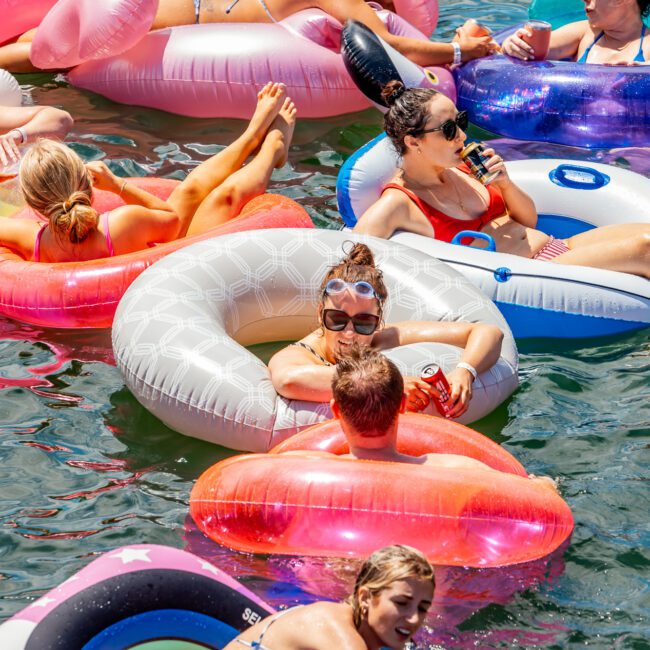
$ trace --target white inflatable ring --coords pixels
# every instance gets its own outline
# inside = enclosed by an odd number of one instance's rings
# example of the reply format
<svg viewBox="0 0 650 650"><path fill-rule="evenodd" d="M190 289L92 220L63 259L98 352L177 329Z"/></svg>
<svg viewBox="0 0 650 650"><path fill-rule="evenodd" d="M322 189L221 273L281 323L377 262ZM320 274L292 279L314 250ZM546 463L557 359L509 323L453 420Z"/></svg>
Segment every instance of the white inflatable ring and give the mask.
<svg viewBox="0 0 650 650"><path fill-rule="evenodd" d="M487 414L511 394L517 385L517 351L510 331L493 303L459 274L429 255L375 238L362 238L337 231L278 229L273 232L253 232L224 236L191 246L168 256L148 269L129 287L118 307L113 327L113 347L117 365L136 398L168 426L187 435L240 450L266 451L294 433L331 416L329 404L287 400L276 395L266 365L243 346L262 342L296 340L316 328L320 283L329 267L341 260L344 240L367 241L383 274L390 294L385 308L385 321L418 320L478 321L499 325L505 334L500 361L476 380L469 410L459 421L467 424ZM430 343L406 346L387 352L404 374L417 375L428 362L436 361L447 372L454 368L462 351L454 346Z"/></svg>
<svg viewBox="0 0 650 650"><path fill-rule="evenodd" d="M9 107L16 107L21 105L22 101L22 92L19 84L15 77L5 70L0 68L0 106Z"/></svg>

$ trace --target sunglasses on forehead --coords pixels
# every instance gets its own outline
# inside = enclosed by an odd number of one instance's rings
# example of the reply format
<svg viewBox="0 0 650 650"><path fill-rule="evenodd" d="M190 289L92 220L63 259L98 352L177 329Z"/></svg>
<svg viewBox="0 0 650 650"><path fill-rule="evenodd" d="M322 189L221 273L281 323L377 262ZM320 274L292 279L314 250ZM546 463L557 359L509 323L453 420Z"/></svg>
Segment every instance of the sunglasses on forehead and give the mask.
<svg viewBox="0 0 650 650"><path fill-rule="evenodd" d="M351 321L356 333L365 336L373 334L379 325L380 317L374 314L362 313L351 316L344 311L333 309L325 309L323 312L323 324L325 328L331 331L343 331Z"/></svg>
<svg viewBox="0 0 650 650"><path fill-rule="evenodd" d="M462 111L457 114L456 119L449 119L444 122L439 127L425 129L420 132L423 134L434 132L441 131L446 140L451 141L456 137L458 128L464 131L468 128L469 120L467 111Z"/></svg>

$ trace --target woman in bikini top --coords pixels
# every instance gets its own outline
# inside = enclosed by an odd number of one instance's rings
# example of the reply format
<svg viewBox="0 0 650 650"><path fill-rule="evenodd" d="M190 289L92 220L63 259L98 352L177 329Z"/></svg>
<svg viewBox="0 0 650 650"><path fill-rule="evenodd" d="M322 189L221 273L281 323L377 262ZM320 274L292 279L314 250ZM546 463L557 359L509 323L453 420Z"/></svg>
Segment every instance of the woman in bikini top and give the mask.
<svg viewBox="0 0 650 650"><path fill-rule="evenodd" d="M434 90L417 88L406 89L401 82L392 81L384 88L383 95L390 107L384 118L385 130L401 159L400 169L392 182L386 185L380 198L360 217L354 231L388 239L398 229L450 242L460 230L482 231L493 238L498 252L557 263L580 265L619 271L650 277L649 249L650 227L646 224L618 224L596 228L563 240L556 239L537 229L537 213L533 200L510 179L503 160L491 147L485 150L486 168L499 174L486 188L470 174L459 156L466 139L467 115L459 112L448 98Z"/></svg>
<svg viewBox="0 0 650 650"><path fill-rule="evenodd" d="M466 220L462 220L450 217L425 201L402 184L392 182L386 184L382 189L382 193L389 189L395 189L405 194L421 211L433 228L437 239L442 241L451 242L456 235L463 230L470 230L479 231L489 222L506 214L506 207L502 195L495 187L490 185L486 187L488 194L488 204L486 210L475 218ZM470 174L469 168L464 164L455 168L462 173Z"/></svg>
<svg viewBox="0 0 650 650"><path fill-rule="evenodd" d="M373 255L367 245L358 243L353 245L341 262L330 269L321 285L321 299L318 308L320 328L276 353L269 362L271 379L277 392L288 399L327 402L332 399L332 381L334 377L336 359L346 356L353 344L372 347L381 350L411 343L431 341L445 343L464 348L459 365L446 376L452 389L448 404L450 417L458 417L467 410L472 394L472 385L477 375L491 367L499 357L503 334L497 326L478 323L409 321L400 323L383 324L382 314L387 292L380 270L376 268ZM431 386L417 377L404 377L404 391L407 408L412 411L420 411L427 407L433 394Z"/></svg>
<svg viewBox="0 0 650 650"><path fill-rule="evenodd" d="M283 611L273 615L256 624L227 645L224 650L241 650L245 647L260 650L299 650L307 647L316 650L375 650L382 648L402 650L422 625L433 600L434 576L432 567L420 552L407 546L395 545L378 550L369 557L359 571L352 594L345 603L320 602Z"/></svg>
<svg viewBox="0 0 650 650"><path fill-rule="evenodd" d="M180 224L178 216L171 205L126 181L115 177L103 163L95 162L85 165L71 149L56 140L40 139L25 153L21 162L19 177L21 190L28 205L37 213L46 219L44 223L22 219L4 220L0 224L0 244L10 248L23 256L36 262L61 262L90 260L124 253L144 248L152 241L169 241L177 236ZM93 188L107 190L119 195L132 204L99 215L92 205ZM125 226L134 232L126 242Z"/></svg>
<svg viewBox="0 0 650 650"><path fill-rule="evenodd" d="M546 58L553 60L574 60L580 63L624 65L641 65L646 63L646 52L650 50L650 43L645 41L646 27L643 21L650 13L650 0L584 0L587 19L562 26L551 33L549 50ZM526 35L527 28L523 26L503 41L502 48L503 52L513 57L525 60L534 58L534 49L521 38Z"/></svg>
<svg viewBox="0 0 650 650"><path fill-rule="evenodd" d="M45 223L22 219L0 219L0 246L8 247L26 259L38 262L76 262L126 254L188 235L200 234L237 216L246 203L263 192L273 169L286 163L297 111L282 83L268 83L258 94L257 107L249 125L237 140L200 164L163 200L128 181L117 177L101 162L84 163L72 149L55 140L39 139L22 157L19 174L20 187L28 205L44 219ZM104 190L117 195L125 204L101 216L92 205L93 189ZM254 156L254 164L244 165L250 156Z"/></svg>

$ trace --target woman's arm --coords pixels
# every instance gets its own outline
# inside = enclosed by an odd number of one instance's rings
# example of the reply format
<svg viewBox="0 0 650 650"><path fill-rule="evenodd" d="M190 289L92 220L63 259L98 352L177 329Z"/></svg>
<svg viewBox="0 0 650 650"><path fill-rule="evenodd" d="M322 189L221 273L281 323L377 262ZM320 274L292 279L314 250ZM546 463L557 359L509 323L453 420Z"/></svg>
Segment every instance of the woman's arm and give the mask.
<svg viewBox="0 0 650 650"><path fill-rule="evenodd" d="M73 125L73 120L69 113L63 110L49 106L35 106L31 107L2 107L0 114L0 132L20 127L25 133L29 141L37 137L50 137L55 136L64 137Z"/></svg>
<svg viewBox="0 0 650 650"><path fill-rule="evenodd" d="M550 46L546 58L552 60L575 59L581 42L588 28L588 21L585 20L565 25L551 33ZM534 55L534 49L520 37L524 35L532 36L531 32L523 27L504 40L501 48L504 53L515 58L526 60L532 59Z"/></svg>
<svg viewBox="0 0 650 650"><path fill-rule="evenodd" d="M573 60L577 59L580 44L585 35L589 31L589 25L587 20L565 25L552 32L551 35L549 51L546 58L552 60L572 59Z"/></svg>
<svg viewBox="0 0 650 650"><path fill-rule="evenodd" d="M142 250L156 243L165 243L177 239L180 229L180 219L176 213L170 209L159 210L137 205L127 205L112 210L109 225L111 237L116 255Z"/></svg>
<svg viewBox="0 0 650 650"><path fill-rule="evenodd" d="M33 257L35 240L39 229L42 224L31 220L22 219L0 218L0 245L9 248L27 260L29 260Z"/></svg>
<svg viewBox="0 0 650 650"><path fill-rule="evenodd" d="M0 164L5 165L18 159L20 155L18 148L22 144L33 141L36 137L64 137L72 126L73 121L70 115L65 111L47 106L39 106L35 107L0 107Z"/></svg>
<svg viewBox="0 0 650 650"><path fill-rule="evenodd" d="M500 357L503 333L497 326L481 323L437 322L431 321L422 322L407 321L394 324L386 328L375 337L374 344L383 348L422 342L436 342L449 344L464 348L459 364L456 368L446 375L451 390L450 399L444 404L447 408L447 417L456 418L463 414L469 407L474 379L472 371L462 365L470 366L479 374L493 366ZM407 409L412 410L423 410L430 401L424 398L424 390L437 396L437 391L429 384L425 390L421 385L411 385L416 378L407 378L410 389L407 393Z"/></svg>
<svg viewBox="0 0 650 650"><path fill-rule="evenodd" d="M449 64L454 61L454 46L450 43L442 43L404 37L391 34L372 8L368 6L364 0L319 0L318 7L333 16L343 24L348 20L355 20L364 24L386 42L412 61L422 66ZM490 37L471 37L460 33L458 41L461 51L462 62L488 55L495 49L496 45Z"/></svg>
<svg viewBox="0 0 650 650"><path fill-rule="evenodd" d="M537 224L537 212L533 199L510 179L505 163L501 156L495 153L494 149L490 148L486 148L483 153L488 159L484 166L491 171L499 171L498 175L491 183L500 190L510 217L522 225L529 228L535 228Z"/></svg>
<svg viewBox="0 0 650 650"><path fill-rule="evenodd" d="M475 368L479 374L492 367L500 357L503 334L502 330L497 326L483 323L473 323L441 321L405 321L389 325L373 338L373 344L381 349L423 342L435 342L448 344L464 348L461 360Z"/></svg>
<svg viewBox="0 0 650 650"><path fill-rule="evenodd" d="M119 195L127 205L136 205L155 210L167 212L174 212L167 202L159 198L147 191L137 186L125 179L115 176L110 170L105 163L98 161L86 163L86 167L91 176L93 187Z"/></svg>
<svg viewBox="0 0 650 650"><path fill-rule="evenodd" d="M359 219L353 230L358 233L365 234L387 239L397 230L403 230L430 237L434 237L434 232L431 225L419 211L421 218L412 218L410 201L402 191L388 188L381 196Z"/></svg>
<svg viewBox="0 0 650 650"><path fill-rule="evenodd" d="M273 385L277 393L288 399L293 399L317 402L328 402L332 397L331 383L335 372L334 366L327 366L314 363L308 356L308 353L295 346L290 346L278 352L271 358L268 365Z"/></svg>
<svg viewBox="0 0 650 650"><path fill-rule="evenodd" d="M92 178L93 187L117 194L125 201L126 205L115 209L111 212L110 231L116 255L143 249L152 244L172 241L178 237L181 225L180 218L167 202L123 179L115 176L103 162L96 161L87 164L86 167Z"/></svg>

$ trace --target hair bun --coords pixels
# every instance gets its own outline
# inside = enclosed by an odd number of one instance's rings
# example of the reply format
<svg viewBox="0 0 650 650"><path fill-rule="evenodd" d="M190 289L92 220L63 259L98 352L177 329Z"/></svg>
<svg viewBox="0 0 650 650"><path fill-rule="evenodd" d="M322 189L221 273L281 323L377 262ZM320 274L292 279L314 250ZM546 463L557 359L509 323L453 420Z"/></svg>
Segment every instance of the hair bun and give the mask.
<svg viewBox="0 0 650 650"><path fill-rule="evenodd" d="M404 84L398 80L392 80L384 86L381 92L382 97L388 106L392 106L404 93L407 90Z"/></svg>
<svg viewBox="0 0 650 650"><path fill-rule="evenodd" d="M375 267L375 262L373 254L369 247L365 244L361 243L354 243L351 248L346 252L344 247L345 256L341 261L342 264L346 264ZM353 242L345 242L349 244Z"/></svg>

